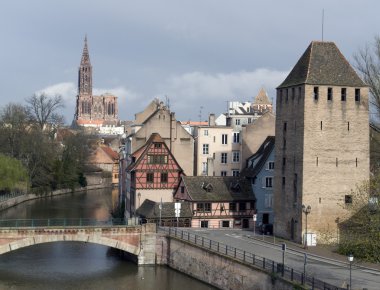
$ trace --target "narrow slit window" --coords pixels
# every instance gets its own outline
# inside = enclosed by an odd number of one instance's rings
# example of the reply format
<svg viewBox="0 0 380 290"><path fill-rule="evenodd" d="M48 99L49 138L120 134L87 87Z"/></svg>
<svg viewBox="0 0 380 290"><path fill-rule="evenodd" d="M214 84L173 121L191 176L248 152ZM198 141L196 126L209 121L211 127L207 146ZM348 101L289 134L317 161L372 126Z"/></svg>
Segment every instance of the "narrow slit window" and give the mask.
<svg viewBox="0 0 380 290"><path fill-rule="evenodd" d="M320 129L322 132L323 128L323 123L324 122L320 121Z"/></svg>
<svg viewBox="0 0 380 290"><path fill-rule="evenodd" d="M355 89L355 102L360 102L360 89L356 88L358 89Z"/></svg>
<svg viewBox="0 0 380 290"><path fill-rule="evenodd" d="M314 100L317 101L318 101L319 95L319 87L314 87Z"/></svg>
<svg viewBox="0 0 380 290"><path fill-rule="evenodd" d="M292 101L294 101L295 95L295 89L293 86L292 91Z"/></svg>
<svg viewBox="0 0 380 290"><path fill-rule="evenodd" d="M350 122L347 122L347 129L349 132L350 128Z"/></svg>
<svg viewBox="0 0 380 290"><path fill-rule="evenodd" d="M319 164L319 160L317 156L316 158L316 166L320 165Z"/></svg>
<svg viewBox="0 0 380 290"><path fill-rule="evenodd" d="M333 91L331 87L329 87L327 93L327 99L328 101L332 101L333 97Z"/></svg>
<svg viewBox="0 0 380 290"><path fill-rule="evenodd" d="M336 167L338 167L338 158L336 158Z"/></svg>
<svg viewBox="0 0 380 290"><path fill-rule="evenodd" d="M289 89L286 89L286 97L285 101L287 104L288 101Z"/></svg>
<svg viewBox="0 0 380 290"><path fill-rule="evenodd" d="M346 92L347 92L346 88L341 88L341 101L346 101Z"/></svg>
<svg viewBox="0 0 380 290"><path fill-rule="evenodd" d="M358 167L358 159L357 157L355 163L356 161L356 167Z"/></svg>

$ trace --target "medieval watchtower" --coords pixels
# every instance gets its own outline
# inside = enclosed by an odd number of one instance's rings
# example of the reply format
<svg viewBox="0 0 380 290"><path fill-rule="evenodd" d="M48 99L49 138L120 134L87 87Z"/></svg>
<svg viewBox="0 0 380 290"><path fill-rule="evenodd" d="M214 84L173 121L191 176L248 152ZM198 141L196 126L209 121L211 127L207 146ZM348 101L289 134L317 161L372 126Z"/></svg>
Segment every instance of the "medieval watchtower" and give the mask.
<svg viewBox="0 0 380 290"><path fill-rule="evenodd" d="M301 242L307 225L308 232L316 233L318 239L325 237L335 240L337 231L337 222L347 215L347 208L352 201L351 190L369 178L369 131L368 108L368 87L359 77L333 42L315 42L311 43L282 84L277 89L276 118L276 138L275 151L276 157L274 195L275 221L275 233L280 236ZM307 224L302 209L302 205L311 207Z"/></svg>

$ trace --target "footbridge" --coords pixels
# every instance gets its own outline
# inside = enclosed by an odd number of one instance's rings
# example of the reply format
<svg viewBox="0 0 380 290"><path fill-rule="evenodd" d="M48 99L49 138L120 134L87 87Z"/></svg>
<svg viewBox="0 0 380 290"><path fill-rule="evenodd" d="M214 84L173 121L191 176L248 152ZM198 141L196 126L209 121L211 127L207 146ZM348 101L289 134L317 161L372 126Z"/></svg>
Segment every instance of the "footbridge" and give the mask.
<svg viewBox="0 0 380 290"><path fill-rule="evenodd" d="M124 220L116 219L112 219L104 221L89 219L24 219L22 220L0 220L0 254L2 254L16 250L20 248L27 247L43 243L70 241L74 241L98 244L118 249L131 254L139 265L148 264L155 264L156 227L155 224L134 225L127 225Z"/></svg>

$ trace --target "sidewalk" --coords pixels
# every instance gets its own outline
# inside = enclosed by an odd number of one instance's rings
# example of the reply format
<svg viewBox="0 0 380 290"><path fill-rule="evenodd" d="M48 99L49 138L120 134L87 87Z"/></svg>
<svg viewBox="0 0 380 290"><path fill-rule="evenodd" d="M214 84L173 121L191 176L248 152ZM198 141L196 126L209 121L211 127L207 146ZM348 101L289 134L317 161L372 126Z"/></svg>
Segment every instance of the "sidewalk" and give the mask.
<svg viewBox="0 0 380 290"><path fill-rule="evenodd" d="M264 237L264 241L272 244L275 242L276 245L279 245L283 243L287 244L287 248L298 251L323 257L336 260L343 262L348 263L348 260L346 256L336 253L337 246L333 245L325 245L309 246L308 249L304 249L304 246L301 244L275 237L266 235ZM367 262L362 262L354 259L354 264L365 267L373 269L380 271L380 264L369 263ZM243 231L245 235L249 235L253 238L259 241L263 241L263 235L258 234L254 235L252 231Z"/></svg>

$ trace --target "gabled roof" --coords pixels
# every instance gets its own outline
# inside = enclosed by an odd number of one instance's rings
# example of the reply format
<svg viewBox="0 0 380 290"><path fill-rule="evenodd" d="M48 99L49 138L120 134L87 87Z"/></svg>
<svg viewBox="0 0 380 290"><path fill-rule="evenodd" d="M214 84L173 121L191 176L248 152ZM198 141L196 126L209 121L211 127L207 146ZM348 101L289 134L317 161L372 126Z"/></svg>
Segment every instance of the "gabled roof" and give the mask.
<svg viewBox="0 0 380 290"><path fill-rule="evenodd" d="M110 148L111 147L105 146L101 146L101 149L110 157L114 160L118 160L119 158L119 154Z"/></svg>
<svg viewBox="0 0 380 290"><path fill-rule="evenodd" d="M138 215L144 218L160 218L160 208L159 210L160 203L152 201L153 200L146 199L142 204L136 211L137 215ZM162 202L161 216L162 218L175 217L175 209L174 202ZM191 204L188 202L181 202L181 206L180 217L183 218L191 218L192 216Z"/></svg>
<svg viewBox="0 0 380 290"><path fill-rule="evenodd" d="M183 182L189 196L192 201L207 201L211 202L224 201L228 202L229 201L255 200L250 181L244 178L234 177L197 176L182 176Z"/></svg>
<svg viewBox="0 0 380 290"><path fill-rule="evenodd" d="M141 161L142 160L152 144L155 143L161 143L165 148L180 171L183 171L179 164L173 155L164 141L161 137L159 133L152 133L147 142L133 153L132 154L133 157L135 157L135 162L130 164L127 169L128 170L133 170Z"/></svg>
<svg viewBox="0 0 380 290"><path fill-rule="evenodd" d="M265 104L270 105L271 103L267 94L267 92L263 89L265 88L261 88L257 96L255 97L253 105L254 104L258 105L262 104L261 105Z"/></svg>
<svg viewBox="0 0 380 290"><path fill-rule="evenodd" d="M257 152L247 159L247 161L251 159L261 157L258 163L256 163L254 167L249 167L242 170L241 175L242 176L244 176L248 178L253 178L257 176L257 175L261 170L265 164L272 151L274 150L275 138L274 136L268 136L260 147L257 151Z"/></svg>
<svg viewBox="0 0 380 290"><path fill-rule="evenodd" d="M317 85L330 85L339 86L362 87L366 86L346 59L335 44L332 42L313 41L306 50L282 84L277 88L282 88L304 84Z"/></svg>

